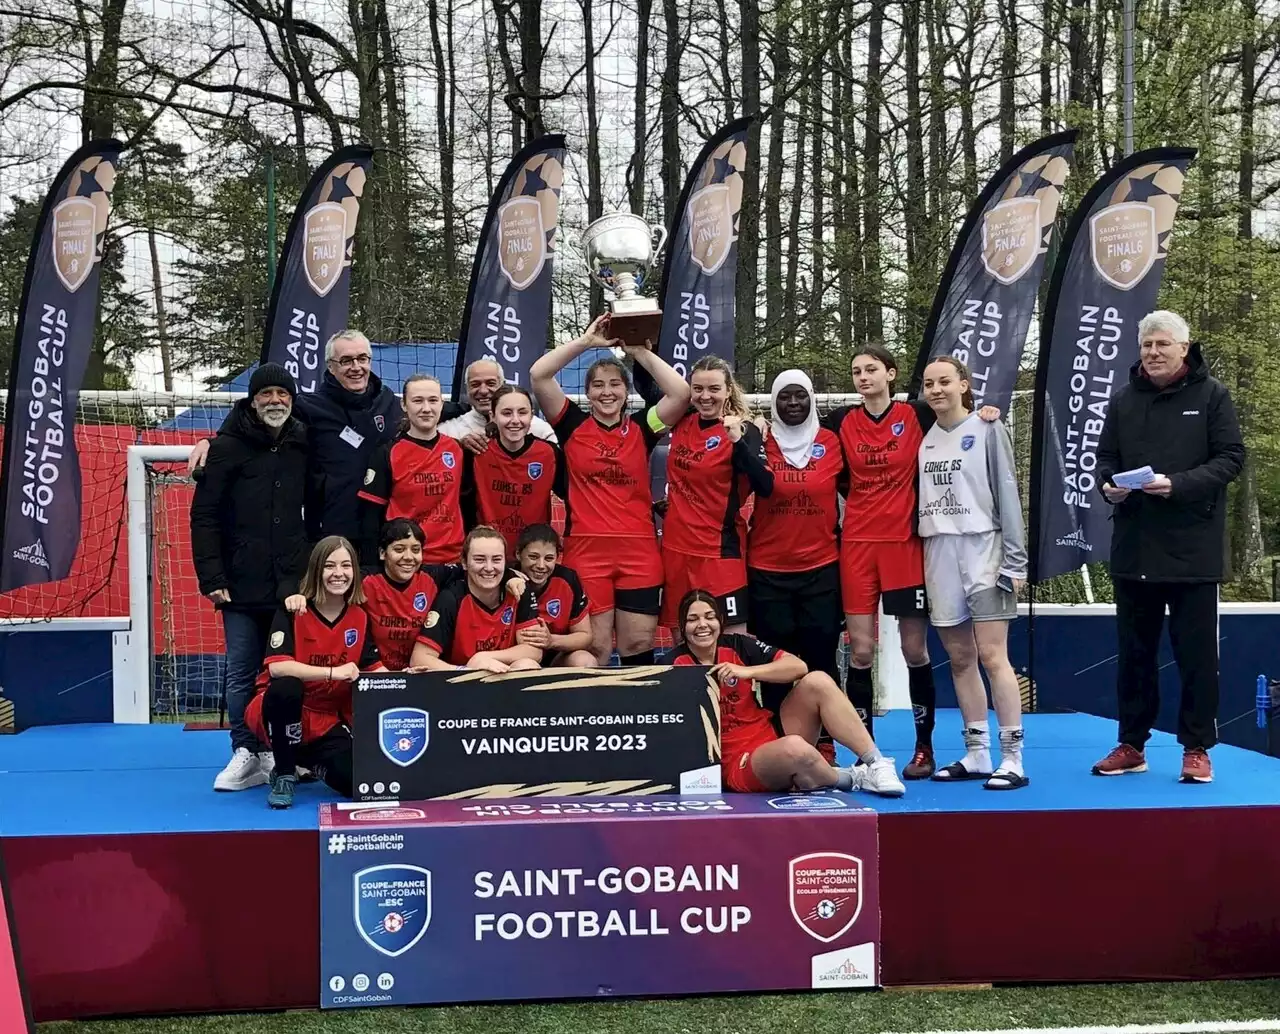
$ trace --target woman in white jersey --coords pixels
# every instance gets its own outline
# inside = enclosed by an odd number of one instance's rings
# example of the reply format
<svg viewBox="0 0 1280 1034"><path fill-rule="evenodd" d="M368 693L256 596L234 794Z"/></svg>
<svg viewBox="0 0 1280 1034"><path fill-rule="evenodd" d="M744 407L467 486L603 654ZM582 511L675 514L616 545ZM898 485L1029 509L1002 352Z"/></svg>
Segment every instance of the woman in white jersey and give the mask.
<svg viewBox="0 0 1280 1034"><path fill-rule="evenodd" d="M988 790L1013 790L1029 784L1024 771L1020 692L1016 675L1007 656L1008 623L1016 616L1016 594L1026 577L1025 539L1011 440L1002 422L987 423L974 414L969 371L960 361L946 355L931 361L924 371L923 394L937 421L925 435L919 451L919 533L924 541L924 570L932 621L949 655L956 693L964 724L965 757L938 770L932 778L938 781L983 779ZM988 677L999 726L1000 766L992 771L986 694L978 667L979 661Z"/></svg>

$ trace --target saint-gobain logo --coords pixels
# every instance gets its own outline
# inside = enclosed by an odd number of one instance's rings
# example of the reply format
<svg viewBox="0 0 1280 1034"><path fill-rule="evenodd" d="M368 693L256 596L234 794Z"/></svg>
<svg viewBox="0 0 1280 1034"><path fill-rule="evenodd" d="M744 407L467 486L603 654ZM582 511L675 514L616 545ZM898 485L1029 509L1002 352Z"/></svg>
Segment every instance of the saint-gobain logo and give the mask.
<svg viewBox="0 0 1280 1034"><path fill-rule="evenodd" d="M424 755L429 743L429 714L425 710L409 707L386 709L378 714L379 746L384 756L398 766L408 767Z"/></svg>
<svg viewBox="0 0 1280 1034"><path fill-rule="evenodd" d="M388 864L368 868L353 874L354 919L357 930L364 941L377 951L390 957L402 955L414 946L426 932L431 918L431 871L416 866L399 864Z"/></svg>
<svg viewBox="0 0 1280 1034"><path fill-rule="evenodd" d="M13 559L25 562L48 570L50 566L42 540L38 540L32 544L15 549L12 555Z"/></svg>
<svg viewBox="0 0 1280 1034"><path fill-rule="evenodd" d="M1082 549L1086 551L1092 551L1093 547L1085 538L1085 534L1083 529L1077 529L1077 530L1059 538L1056 541L1056 545L1064 547L1070 547Z"/></svg>

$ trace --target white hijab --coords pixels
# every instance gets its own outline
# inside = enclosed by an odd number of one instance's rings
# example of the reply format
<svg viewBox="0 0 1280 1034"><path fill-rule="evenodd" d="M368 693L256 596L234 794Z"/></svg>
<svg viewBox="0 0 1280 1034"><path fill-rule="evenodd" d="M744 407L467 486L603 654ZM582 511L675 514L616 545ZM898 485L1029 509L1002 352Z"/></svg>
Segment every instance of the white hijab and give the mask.
<svg viewBox="0 0 1280 1034"><path fill-rule="evenodd" d="M784 371L775 377L771 390L773 414L770 430L788 464L793 467L803 469L808 464L819 427L819 420L816 410L816 401L810 378L803 371L792 369ZM777 415L778 394L786 387L800 386L808 393L810 400L809 416L802 424L795 426L786 425Z"/></svg>

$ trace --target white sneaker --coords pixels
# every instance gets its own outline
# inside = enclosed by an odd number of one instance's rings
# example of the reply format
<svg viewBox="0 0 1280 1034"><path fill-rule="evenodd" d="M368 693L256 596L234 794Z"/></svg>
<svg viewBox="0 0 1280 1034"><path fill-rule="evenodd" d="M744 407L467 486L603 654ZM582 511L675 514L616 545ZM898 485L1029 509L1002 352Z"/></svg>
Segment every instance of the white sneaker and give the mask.
<svg viewBox="0 0 1280 1034"><path fill-rule="evenodd" d="M860 766L863 770L861 784L859 788L868 792L888 797L902 797L905 793L905 786L898 776L893 758L882 757L868 765Z"/></svg>
<svg viewBox="0 0 1280 1034"><path fill-rule="evenodd" d="M274 771L274 754L270 751L262 751L256 755L268 784Z"/></svg>
<svg viewBox="0 0 1280 1034"><path fill-rule="evenodd" d="M245 748L237 748L230 761L214 780L214 791L237 791L268 783L268 777L263 771L258 756Z"/></svg>

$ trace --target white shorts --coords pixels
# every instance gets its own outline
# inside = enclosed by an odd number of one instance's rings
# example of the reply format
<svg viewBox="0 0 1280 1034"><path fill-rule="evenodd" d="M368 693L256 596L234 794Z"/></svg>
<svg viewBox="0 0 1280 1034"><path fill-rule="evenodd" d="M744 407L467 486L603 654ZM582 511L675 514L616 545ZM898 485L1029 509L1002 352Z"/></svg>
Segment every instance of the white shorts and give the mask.
<svg viewBox="0 0 1280 1034"><path fill-rule="evenodd" d="M1003 554L1003 541L998 531L982 533L932 536L924 539L924 562L926 589L929 601L931 623L937 627L952 627L968 621L1011 621L1016 615L1016 597L1014 593L998 586L999 569Z"/></svg>

